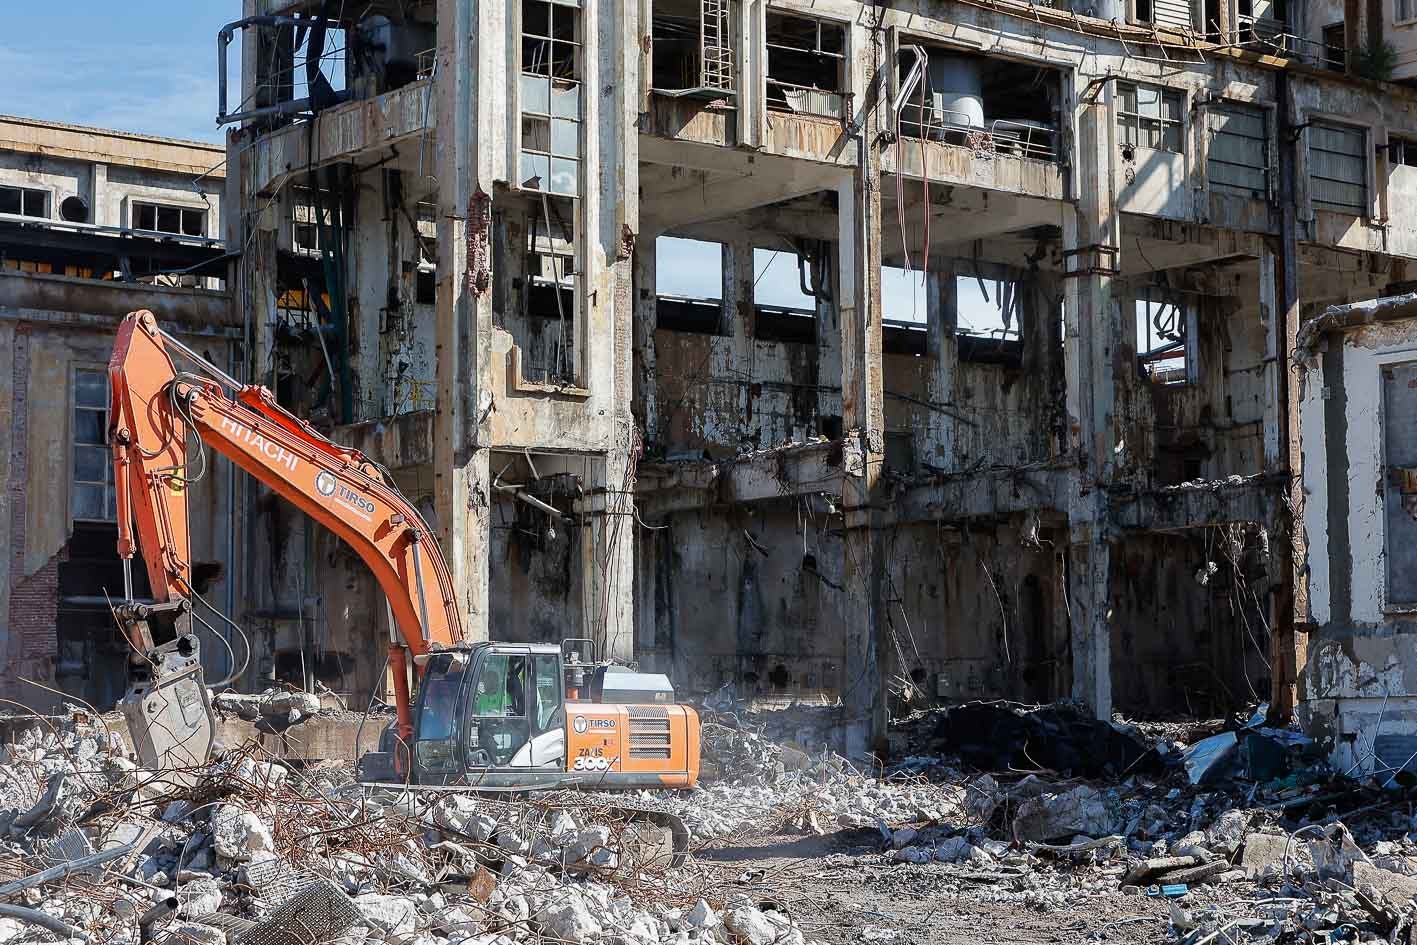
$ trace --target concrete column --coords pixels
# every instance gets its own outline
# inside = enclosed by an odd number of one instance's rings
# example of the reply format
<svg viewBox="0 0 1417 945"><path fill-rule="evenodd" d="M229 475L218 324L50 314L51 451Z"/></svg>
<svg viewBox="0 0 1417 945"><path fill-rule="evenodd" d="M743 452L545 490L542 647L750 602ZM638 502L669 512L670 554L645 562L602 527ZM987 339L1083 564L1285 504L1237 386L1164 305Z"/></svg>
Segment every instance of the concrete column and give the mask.
<svg viewBox="0 0 1417 945"><path fill-rule="evenodd" d="M609 451L605 461L595 463L594 481L587 484L591 494L584 506L590 525L581 530L582 540L583 634L594 640L600 657L621 661L634 660L634 562L636 531L632 496L628 488L629 455L623 448Z"/></svg>
<svg viewBox="0 0 1417 945"><path fill-rule="evenodd" d="M451 569L465 635L472 640L487 639L491 511L488 490L490 480L487 423L492 403L483 383L489 372L492 289L491 177L493 133L479 138L479 111L488 111L480 81L497 81L475 67L481 37L495 37L501 28L499 4L438 0L439 80L437 84L438 274L436 307L437 403L434 427L434 494L441 541Z"/></svg>
<svg viewBox="0 0 1417 945"><path fill-rule="evenodd" d="M1111 717L1111 659L1110 554L1106 491L1112 472L1117 375L1115 352L1121 338L1113 275L1119 263L1120 217L1115 208L1113 82L1088 87L1089 78L1079 75L1078 138L1078 208L1074 218L1064 217L1064 248L1070 252L1066 296L1066 362L1068 425L1077 464L1069 500L1069 608L1072 630L1073 696L1088 703L1098 719Z"/></svg>
<svg viewBox="0 0 1417 945"><path fill-rule="evenodd" d="M755 276L753 252L753 246L749 241L735 240L724 244L723 267L724 317L726 321L725 327L734 340L735 356L745 357L755 334L754 283Z"/></svg>
<svg viewBox="0 0 1417 945"><path fill-rule="evenodd" d="M657 284L656 233L642 232L635 246L633 264L633 329L632 380L633 414L640 427L645 445L657 444L660 438L657 381L656 329L657 323Z"/></svg>
<svg viewBox="0 0 1417 945"><path fill-rule="evenodd" d="M1280 579L1272 601L1270 648L1271 677L1270 718L1276 725L1289 721L1299 700L1298 681L1306 664L1307 646L1297 630L1311 621L1307 561L1307 536L1304 530L1305 489L1303 483L1303 453L1298 416L1301 405L1300 377L1291 364L1300 320L1298 244L1299 232L1296 204L1299 147L1289 129L1297 123L1289 79L1283 76L1277 83L1281 225L1280 254L1274 257L1266 248L1261 267L1261 292L1272 297L1266 344L1268 381L1271 368L1275 374L1266 400L1279 404L1278 416L1271 418L1267 404L1265 419L1266 470L1273 468L1285 473L1282 501L1275 503L1277 522L1268 523L1279 539L1271 544Z"/></svg>
<svg viewBox="0 0 1417 945"><path fill-rule="evenodd" d="M846 726L845 749L848 755L884 754L887 718L883 673L881 667L883 614L878 520L873 506L884 455L884 406L880 278L881 256L881 158L876 143L886 109L886 54L877 35L866 50L869 87L862 103L863 128L855 146L862 149L855 174L838 184L839 227L838 246L838 306L841 350L843 426L845 437L841 491L844 551L843 592L840 596L845 640L843 700Z"/></svg>
<svg viewBox="0 0 1417 945"><path fill-rule="evenodd" d="M959 360L956 334L958 313L957 307L956 276L952 263L932 261L925 288L928 331L928 353L931 359L930 370L927 380L927 398L931 403L945 405L954 403ZM955 418L941 409L928 411L927 425L916 445L916 456L936 467L953 468L956 453L957 424Z"/></svg>

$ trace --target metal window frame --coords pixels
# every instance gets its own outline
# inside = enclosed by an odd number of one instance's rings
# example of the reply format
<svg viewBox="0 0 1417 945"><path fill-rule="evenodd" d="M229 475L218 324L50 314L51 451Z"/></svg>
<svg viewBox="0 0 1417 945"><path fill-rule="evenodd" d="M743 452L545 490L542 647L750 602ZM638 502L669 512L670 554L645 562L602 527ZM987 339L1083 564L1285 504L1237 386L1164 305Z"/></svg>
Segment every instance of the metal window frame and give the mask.
<svg viewBox="0 0 1417 945"><path fill-rule="evenodd" d="M804 53L836 60L838 73L837 89L819 90L822 94L836 96L842 101L835 114L824 111L804 111L800 114L819 115L823 117L840 118L852 95L852 83L850 49L850 22L781 7L768 6L765 11L765 20L763 45L765 52L762 72L765 108L767 88L771 86L787 89L805 89L805 87L773 79L769 73L771 51L775 49L790 53ZM772 16L812 23L815 27L814 48L809 49L768 42L766 28L766 18ZM832 52L822 49L822 29L823 25L841 30L841 52Z"/></svg>
<svg viewBox="0 0 1417 945"><path fill-rule="evenodd" d="M1159 123L1161 143L1165 144L1167 127L1179 128L1179 146L1175 149L1164 147L1147 149L1185 155L1188 118L1188 95L1186 90L1162 84L1126 80L1116 82L1114 91L1115 113L1118 131L1125 130L1128 118L1134 123L1136 139L1141 140L1141 121L1155 121ZM1139 111L1128 111L1122 106L1123 92L1127 87L1139 92L1143 89L1154 90L1160 95L1161 113L1157 118L1142 115ZM1165 117L1165 104L1168 96L1179 98L1180 119L1172 120ZM1146 147L1138 143L1136 147Z"/></svg>
<svg viewBox="0 0 1417 945"><path fill-rule="evenodd" d="M20 194L20 214L0 213L0 217L28 220L53 219L54 190L52 188L32 187L21 184L0 183L0 190L14 190ZM40 194L43 199L43 212L37 215L25 214L24 209L26 195Z"/></svg>
<svg viewBox="0 0 1417 945"><path fill-rule="evenodd" d="M520 190L579 200L585 188L586 148L584 118L587 106L586 64L584 54L585 11L579 3L562 0L535 0L544 3L549 7L548 32L555 32L554 18L557 7L575 11L574 39L568 40L526 31L524 7L527 0L523 0L516 5L517 67L516 179L515 187ZM574 46L577 51L578 75L573 79L559 78L549 70L546 76L528 72L523 58L523 42L528 38L556 45ZM572 83L578 88L578 114L573 118L555 115L552 86L557 82ZM576 127L577 152L574 158L556 154L550 140L554 132L552 123L558 121L572 121ZM532 111L520 94L522 77L545 79L548 84L547 111ZM551 189L551 165L555 160L572 160L576 163L575 189L569 194ZM548 124L547 150L526 147L520 121L525 117L544 119ZM521 158L523 154L535 155L547 161L547 178L540 187L527 187L521 173Z"/></svg>
<svg viewBox="0 0 1417 945"><path fill-rule="evenodd" d="M133 196L127 199L129 229L146 233L156 233L193 239L207 239L210 207L206 205L184 202L162 201ZM176 232L156 228L157 220L156 211L154 217L154 229L145 228L137 226L136 215L140 206L150 206L159 209L177 210L179 214L179 228ZM200 213L202 222L201 233L196 235L186 233L182 228L182 214L190 212Z"/></svg>
<svg viewBox="0 0 1417 945"><path fill-rule="evenodd" d="M116 483L106 478L101 484L90 480L80 480L77 476L77 451L80 446L107 448L107 433L111 403L107 366L84 362L74 362L70 364L68 400L70 427L68 437L69 449L68 453L69 467L66 482L66 503L69 522L85 522L112 523L116 521ZM106 514L112 500L115 515L98 518L77 515L74 508L74 499L77 485L102 485L104 489L104 506ZM103 414L104 444L80 444L77 440L77 431L72 425L75 413L80 410ZM103 379L105 392L105 404L102 408L79 405L77 401L78 375L87 372L98 374ZM113 468L111 462L105 464L106 476L113 475Z"/></svg>
<svg viewBox="0 0 1417 945"><path fill-rule="evenodd" d="M1145 305L1147 330L1149 338L1154 307L1170 305L1176 308L1178 320L1183 324L1184 335L1181 353L1184 369L1184 378L1176 381L1158 381L1148 373L1147 378L1149 382L1168 387L1194 386L1199 379L1197 342L1199 298L1189 293L1171 293L1165 296L1154 286L1141 286L1133 294L1133 321L1134 331L1141 318L1141 309ZM1155 351L1154 347L1147 351L1136 350L1137 358Z"/></svg>

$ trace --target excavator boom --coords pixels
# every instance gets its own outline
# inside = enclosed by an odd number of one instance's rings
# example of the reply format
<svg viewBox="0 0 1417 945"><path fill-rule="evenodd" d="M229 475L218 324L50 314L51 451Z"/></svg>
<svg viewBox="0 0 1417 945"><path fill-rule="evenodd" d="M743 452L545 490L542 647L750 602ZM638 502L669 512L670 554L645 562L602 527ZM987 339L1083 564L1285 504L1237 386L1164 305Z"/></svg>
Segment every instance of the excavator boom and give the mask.
<svg viewBox="0 0 1417 945"><path fill-rule="evenodd" d="M333 444L303 421L281 408L266 388L236 383L162 332L151 312L139 311L123 319L109 368L112 407L110 436L115 464L120 555L127 561L134 555L133 525L144 554L153 596L160 604L187 601L193 596L186 498L188 433L222 454L346 542L370 568L388 600L402 642L391 640L390 657L401 734L407 740L412 730L406 651L417 657L435 646L457 643L463 638L450 575L435 539L417 511L387 479L383 471L357 451ZM168 350L179 349L209 376L178 372ZM223 386L235 386L234 396L228 396Z"/></svg>

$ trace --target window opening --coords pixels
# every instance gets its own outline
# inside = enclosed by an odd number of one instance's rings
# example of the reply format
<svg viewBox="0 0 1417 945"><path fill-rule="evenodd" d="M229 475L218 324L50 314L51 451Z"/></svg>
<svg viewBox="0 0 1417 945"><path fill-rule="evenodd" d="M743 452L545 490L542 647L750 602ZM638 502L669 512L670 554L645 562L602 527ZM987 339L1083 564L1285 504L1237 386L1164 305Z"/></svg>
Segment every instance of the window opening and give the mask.
<svg viewBox="0 0 1417 945"><path fill-rule="evenodd" d="M1238 40L1242 43L1248 43L1264 47L1281 50L1292 44L1293 37L1289 36L1288 25L1289 21L1287 0L1238 0L1237 11Z"/></svg>
<svg viewBox="0 0 1417 945"><path fill-rule="evenodd" d="M715 334L722 334L723 245L719 243L684 238L663 236L656 240L656 306L658 327L670 330Z"/></svg>
<svg viewBox="0 0 1417 945"><path fill-rule="evenodd" d="M143 202L134 202L131 211L132 229L196 237L203 237L206 232L206 211L199 209Z"/></svg>
<svg viewBox="0 0 1417 945"><path fill-rule="evenodd" d="M1184 96L1180 91L1138 83L1118 82L1117 87L1117 114L1123 145L1179 153L1183 151L1183 128Z"/></svg>
<svg viewBox="0 0 1417 945"><path fill-rule="evenodd" d="M834 117L841 117L846 83L846 31L843 25L819 20L769 12L766 19L767 73L766 107L773 110Z"/></svg>
<svg viewBox="0 0 1417 945"><path fill-rule="evenodd" d="M1194 27L1191 5L1173 0L1134 0L1133 19L1137 22L1188 30Z"/></svg>
<svg viewBox="0 0 1417 945"><path fill-rule="evenodd" d="M6 214L40 218L49 218L48 206L49 192L43 189L25 188L10 186L0 186L0 214Z"/></svg>
<svg viewBox="0 0 1417 945"><path fill-rule="evenodd" d="M1186 307L1178 302L1152 295L1144 295L1137 298L1134 303L1135 339L1138 369L1141 376L1157 384L1178 385L1187 383L1189 379L1190 340L1188 336Z"/></svg>
<svg viewBox="0 0 1417 945"><path fill-rule="evenodd" d="M543 196L532 201L526 231L523 313L526 318L526 336L517 336L517 343L522 352L522 375L525 380L539 383L560 384L573 382L575 377L575 349L574 326L581 290L574 239L577 205L572 199Z"/></svg>
<svg viewBox="0 0 1417 945"><path fill-rule="evenodd" d="M812 265L795 251L753 248L753 300L756 326L754 334L758 339L816 344L817 298L812 294L810 280L814 278ZM823 256L817 263L818 268L826 264Z"/></svg>
<svg viewBox="0 0 1417 945"><path fill-rule="evenodd" d="M1340 72L1346 71L1347 50L1346 31L1344 22L1340 22L1323 27L1322 38L1325 68ZM1410 2L1410 0L1395 0L1399 4Z"/></svg>
<svg viewBox="0 0 1417 945"><path fill-rule="evenodd" d="M71 512L75 521L114 521L116 517L114 474L108 442L108 420L109 398L107 371L99 369L79 368L74 371L73 418L73 462Z"/></svg>
<svg viewBox="0 0 1417 945"><path fill-rule="evenodd" d="M419 262L421 266L435 267L437 262L437 208L435 202L423 201L416 204L416 217L417 241L419 252Z"/></svg>
<svg viewBox="0 0 1417 945"><path fill-rule="evenodd" d="M1417 139L1412 139L1396 137L1390 137L1388 146L1389 160L1394 167L1398 166L1417 167Z"/></svg>
<svg viewBox="0 0 1417 945"><path fill-rule="evenodd" d="M1266 113L1262 108L1227 102L1211 104L1207 112L1207 125L1211 135L1207 161L1207 174L1212 188L1233 192L1256 198L1266 198L1269 190L1269 151Z"/></svg>
<svg viewBox="0 0 1417 945"><path fill-rule="evenodd" d="M902 46L921 46L927 57L924 74L903 103L896 130L903 137L932 140L986 152L1050 161L1059 160L1059 109L1061 82L1058 71L1027 64L976 56L903 38ZM897 86L904 82L917 62L913 50L902 47L897 56Z"/></svg>
<svg viewBox="0 0 1417 945"><path fill-rule="evenodd" d="M318 218L314 191L306 187L291 187L291 239L293 252L315 255L319 255ZM327 205L331 202L326 200Z"/></svg>
<svg viewBox="0 0 1417 945"><path fill-rule="evenodd" d="M519 184L526 189L575 197L579 193L582 107L582 51L580 41L580 11L576 6L542 0L522 0L521 97L521 150Z"/></svg>
<svg viewBox="0 0 1417 945"><path fill-rule="evenodd" d="M1360 128L1325 122L1314 121L1308 130L1309 140L1311 199L1315 207L1358 216L1365 215L1368 205L1366 179L1365 130Z"/></svg>
<svg viewBox="0 0 1417 945"><path fill-rule="evenodd" d="M901 267L882 265L881 270L881 289L883 322L904 325L924 326L928 323L925 274L918 269L908 271Z"/></svg>
<svg viewBox="0 0 1417 945"><path fill-rule="evenodd" d="M732 38L737 5L732 0L656 0L653 7L651 81L654 91L663 95L718 99L732 96L736 89Z"/></svg>
<svg viewBox="0 0 1417 945"><path fill-rule="evenodd" d="M1417 14L1413 13L1415 9L1413 0L1394 0L1394 23L1405 23L1417 18Z"/></svg>
<svg viewBox="0 0 1417 945"><path fill-rule="evenodd" d="M955 275L955 313L957 350L961 360L988 363L999 363L1016 367L1023 361L1021 284L1015 280L971 273Z"/></svg>

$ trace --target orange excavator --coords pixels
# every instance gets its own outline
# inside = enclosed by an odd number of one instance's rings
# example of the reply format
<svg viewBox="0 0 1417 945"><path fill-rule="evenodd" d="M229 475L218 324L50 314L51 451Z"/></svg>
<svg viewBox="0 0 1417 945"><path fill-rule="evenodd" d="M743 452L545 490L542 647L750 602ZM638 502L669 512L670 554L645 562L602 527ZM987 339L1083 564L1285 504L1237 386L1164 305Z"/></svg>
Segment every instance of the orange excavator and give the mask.
<svg viewBox="0 0 1417 945"><path fill-rule="evenodd" d="M693 708L678 703L667 677L595 659L590 640L567 640L559 646L465 641L450 572L428 526L382 468L354 449L338 446L278 405L265 387L241 384L161 330L150 311L129 314L120 325L110 365L110 440L115 468L119 552L124 564L126 599L114 608L133 650L134 677L121 703L140 759L149 766L174 771L207 760L216 729L192 623L194 602L205 604L193 585L188 529L189 435L226 457L346 542L367 564L388 600L393 626L387 658L397 714L378 751L360 760L365 781L509 791L576 786L607 788L692 787L699 771L699 719ZM133 601L131 561L141 547L154 601ZM680 825L673 824L677 847L688 838ZM193 371L178 371L172 358L175 352Z"/></svg>

